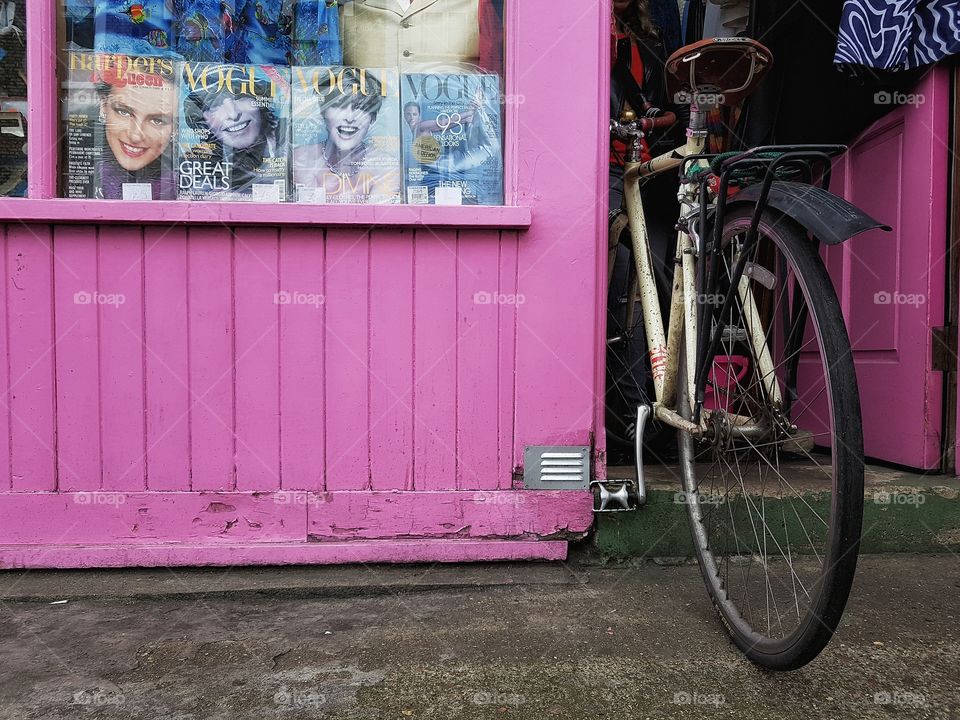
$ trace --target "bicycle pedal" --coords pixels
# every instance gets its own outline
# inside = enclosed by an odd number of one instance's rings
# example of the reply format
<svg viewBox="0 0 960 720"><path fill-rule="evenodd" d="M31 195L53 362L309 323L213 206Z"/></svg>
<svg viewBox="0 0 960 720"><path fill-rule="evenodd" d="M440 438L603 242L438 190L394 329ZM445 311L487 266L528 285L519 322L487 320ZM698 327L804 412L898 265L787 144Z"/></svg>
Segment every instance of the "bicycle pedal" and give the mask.
<svg viewBox="0 0 960 720"><path fill-rule="evenodd" d="M638 508L636 492L631 481L609 481L592 483L592 488L594 495L594 513L607 513L628 512Z"/></svg>

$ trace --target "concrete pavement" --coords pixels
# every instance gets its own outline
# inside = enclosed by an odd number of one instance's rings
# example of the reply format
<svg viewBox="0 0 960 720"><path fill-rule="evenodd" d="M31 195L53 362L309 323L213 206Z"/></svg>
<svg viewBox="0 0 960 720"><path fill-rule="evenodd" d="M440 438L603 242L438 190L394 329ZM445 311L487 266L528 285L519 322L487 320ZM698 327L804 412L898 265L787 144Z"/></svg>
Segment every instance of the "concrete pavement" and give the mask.
<svg viewBox="0 0 960 720"><path fill-rule="evenodd" d="M598 565L590 561L551 565L318 568L133 572L0 573L0 719L99 717L165 719L304 718L387 719L584 718L960 718L960 601L960 559L951 555L886 555L864 557L852 600L838 636L817 662L790 675L767 675L740 658L714 617L695 565L646 562Z"/></svg>

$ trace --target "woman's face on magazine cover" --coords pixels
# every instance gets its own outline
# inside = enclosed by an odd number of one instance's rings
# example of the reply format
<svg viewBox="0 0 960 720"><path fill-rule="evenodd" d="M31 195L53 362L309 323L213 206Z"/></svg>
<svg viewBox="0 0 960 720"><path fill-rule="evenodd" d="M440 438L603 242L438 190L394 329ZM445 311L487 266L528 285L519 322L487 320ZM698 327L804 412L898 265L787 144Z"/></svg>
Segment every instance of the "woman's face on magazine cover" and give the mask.
<svg viewBox="0 0 960 720"><path fill-rule="evenodd" d="M366 111L352 105L344 107L330 107L322 111L330 139L341 153L348 152L353 150L364 142L375 117Z"/></svg>
<svg viewBox="0 0 960 720"><path fill-rule="evenodd" d="M421 113L418 105L408 105L404 110L404 118L407 124L410 128L415 130L418 126L421 118Z"/></svg>
<svg viewBox="0 0 960 720"><path fill-rule="evenodd" d="M159 87L136 86L114 87L103 103L105 123L105 133L109 146L119 165L129 172L138 171L150 165L162 155L171 141L176 103L175 88L168 82Z"/></svg>
<svg viewBox="0 0 960 720"><path fill-rule="evenodd" d="M254 145L261 138L262 124L262 119L260 110L255 99L251 97L238 97L228 96L224 101L203 113L204 118L213 133L224 145L236 149L245 149Z"/></svg>

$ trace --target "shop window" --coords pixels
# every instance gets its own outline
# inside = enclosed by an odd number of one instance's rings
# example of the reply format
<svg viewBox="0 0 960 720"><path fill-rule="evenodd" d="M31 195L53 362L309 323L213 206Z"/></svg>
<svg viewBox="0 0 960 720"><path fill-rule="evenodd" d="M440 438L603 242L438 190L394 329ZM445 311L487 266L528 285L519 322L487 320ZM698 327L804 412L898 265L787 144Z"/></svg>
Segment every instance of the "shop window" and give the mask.
<svg viewBox="0 0 960 720"><path fill-rule="evenodd" d="M503 203L503 0L91 0L61 0L61 194L68 198L145 200L289 202L319 204L400 204L499 205Z"/></svg>
<svg viewBox="0 0 960 720"><path fill-rule="evenodd" d="M27 143L26 27L26 0L0 0L0 197L25 197L27 193Z"/></svg>

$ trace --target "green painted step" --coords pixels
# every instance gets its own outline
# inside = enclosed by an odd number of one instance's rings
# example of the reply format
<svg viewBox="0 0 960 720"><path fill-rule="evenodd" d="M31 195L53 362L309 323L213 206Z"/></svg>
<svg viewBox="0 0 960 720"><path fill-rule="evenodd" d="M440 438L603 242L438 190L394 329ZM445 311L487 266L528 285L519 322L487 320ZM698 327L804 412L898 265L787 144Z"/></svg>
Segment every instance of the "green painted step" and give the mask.
<svg viewBox="0 0 960 720"><path fill-rule="evenodd" d="M952 476L911 474L904 471L868 465L865 475L865 495L862 546L862 553L939 553L960 550L960 480ZM650 557L680 557L693 555L684 500L676 470L668 465L649 469L647 505L636 512L599 515L594 540L596 548L602 555L613 558ZM782 502L806 503L819 512L819 507L825 511L829 496L819 491L815 473L811 467L809 484L801 485L804 497ZM778 501L766 499L768 511L783 519L796 517L789 506L779 507ZM632 477L632 470L628 468L608 468L610 479ZM794 537L800 530L788 521L783 532Z"/></svg>

